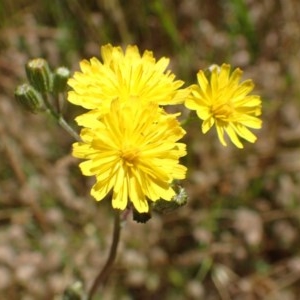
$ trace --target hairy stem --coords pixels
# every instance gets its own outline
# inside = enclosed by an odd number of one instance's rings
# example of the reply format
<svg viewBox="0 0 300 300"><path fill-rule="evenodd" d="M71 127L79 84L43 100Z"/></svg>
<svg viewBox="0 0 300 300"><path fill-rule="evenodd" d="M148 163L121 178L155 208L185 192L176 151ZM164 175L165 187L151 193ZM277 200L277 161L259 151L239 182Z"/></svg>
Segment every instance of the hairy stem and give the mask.
<svg viewBox="0 0 300 300"><path fill-rule="evenodd" d="M54 117L60 126L73 137L76 141L80 142L81 140L80 136L78 134L66 121L63 117L60 111L59 99L57 97L56 99L57 111L55 111L55 110L49 101L48 95L45 92L43 95L44 103L46 107L46 111L53 117Z"/></svg>
<svg viewBox="0 0 300 300"><path fill-rule="evenodd" d="M80 136L77 133L65 120L61 115L59 117L59 114L56 118L60 126L72 136L76 141L80 142L81 140Z"/></svg>
<svg viewBox="0 0 300 300"><path fill-rule="evenodd" d="M118 211L115 212L114 224L113 235L109 255L106 262L104 266L100 271L95 279L89 292L87 300L92 300L93 297L96 292L104 282L108 276L116 257L118 242L119 244L120 234L121 225L120 222L120 215Z"/></svg>

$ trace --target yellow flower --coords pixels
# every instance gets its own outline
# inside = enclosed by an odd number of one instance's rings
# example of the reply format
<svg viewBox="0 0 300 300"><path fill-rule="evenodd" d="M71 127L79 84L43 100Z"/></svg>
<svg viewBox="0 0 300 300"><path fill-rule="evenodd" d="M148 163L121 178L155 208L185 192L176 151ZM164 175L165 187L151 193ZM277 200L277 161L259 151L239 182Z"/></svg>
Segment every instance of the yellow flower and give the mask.
<svg viewBox="0 0 300 300"><path fill-rule="evenodd" d="M96 200L101 200L112 191L112 208L124 210L128 204L129 199L139 213L148 212L148 200L153 201L160 199L171 200L175 193L171 185L173 179L185 179L186 168L179 164L179 158L186 155L185 144L177 142L185 133L176 118L178 114L168 114L155 103L143 103L136 101L123 103L119 100L114 100L111 105L110 111L91 119L87 127L81 130L82 141L73 145L73 153L75 157L86 159L80 166L83 174L87 176L96 176L96 182L92 188L91 194Z"/></svg>
<svg viewBox="0 0 300 300"><path fill-rule="evenodd" d="M95 57L89 60L84 60L80 62L81 72L75 72L73 78L69 79L68 84L74 89L68 93L68 99L71 103L82 106L87 109L98 109L102 112L108 111L113 100L118 99L122 102L136 99L143 102L154 102L160 105L165 105L183 103L188 93L186 89L180 89L184 82L180 80L175 80L175 75L168 70L166 70L170 60L164 57L156 61L151 51L145 51L141 57L137 46L128 46L124 53L121 47L114 47L109 44L101 47L102 63Z"/></svg>
<svg viewBox="0 0 300 300"><path fill-rule="evenodd" d="M242 72L238 67L231 74L230 69L230 65L224 64L220 67L216 66L212 69L210 74L206 77L206 73L200 70L197 75L199 85L193 85L191 93L185 103L186 107L192 110L196 110L198 117L203 120L202 129L204 134L215 124L220 142L225 146L227 145L224 138L225 131L233 143L239 148L244 148L239 138L240 137L250 142L255 142L256 136L246 127L257 129L261 128L262 122L258 117L261 113L261 100L259 96L253 95L247 95L253 90L254 86L252 80L246 80L240 83Z"/></svg>

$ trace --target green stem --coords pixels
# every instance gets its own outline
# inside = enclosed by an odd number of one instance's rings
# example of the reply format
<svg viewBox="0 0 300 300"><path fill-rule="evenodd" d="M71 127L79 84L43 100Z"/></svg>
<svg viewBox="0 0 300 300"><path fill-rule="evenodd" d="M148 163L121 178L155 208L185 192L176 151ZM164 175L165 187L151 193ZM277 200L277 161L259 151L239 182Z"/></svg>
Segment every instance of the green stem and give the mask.
<svg viewBox="0 0 300 300"><path fill-rule="evenodd" d="M48 95L45 93L43 96L44 102L46 106L46 111L55 118L59 125L67 132L77 141L80 142L81 140L80 136L78 134L65 120L60 112L60 109L58 105L59 104L57 104L58 108L58 112L55 111L49 101ZM57 102L58 103L59 99L57 99Z"/></svg>
<svg viewBox="0 0 300 300"><path fill-rule="evenodd" d="M107 278L115 260L116 257L118 242L119 244L121 226L120 221L120 215L118 211L115 212L114 225L112 243L110 249L109 255L106 262L104 266L100 271L94 281L90 290L88 294L87 300L92 300L93 297L96 292Z"/></svg>
<svg viewBox="0 0 300 300"><path fill-rule="evenodd" d="M80 136L75 132L73 128L69 125L61 115L58 115L56 118L60 126L72 136L76 141L80 142L81 140Z"/></svg>

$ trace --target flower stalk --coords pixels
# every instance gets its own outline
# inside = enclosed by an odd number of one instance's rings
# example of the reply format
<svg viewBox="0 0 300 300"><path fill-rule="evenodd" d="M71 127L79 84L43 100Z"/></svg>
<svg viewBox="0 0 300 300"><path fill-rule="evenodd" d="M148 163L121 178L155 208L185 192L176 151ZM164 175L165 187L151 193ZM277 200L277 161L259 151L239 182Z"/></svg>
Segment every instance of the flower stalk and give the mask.
<svg viewBox="0 0 300 300"><path fill-rule="evenodd" d="M92 300L95 294L104 283L104 282L107 278L110 272L116 257L118 244L119 244L121 227L120 216L120 214L118 210L115 211L114 220L114 226L113 230L112 241L109 253L107 260L105 264L98 274L94 281L88 294L87 300Z"/></svg>

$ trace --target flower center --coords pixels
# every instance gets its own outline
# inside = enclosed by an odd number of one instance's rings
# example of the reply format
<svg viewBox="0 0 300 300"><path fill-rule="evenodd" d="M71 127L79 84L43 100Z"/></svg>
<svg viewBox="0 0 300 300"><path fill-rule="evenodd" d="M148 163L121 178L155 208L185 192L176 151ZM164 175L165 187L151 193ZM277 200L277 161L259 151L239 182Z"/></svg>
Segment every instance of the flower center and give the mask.
<svg viewBox="0 0 300 300"><path fill-rule="evenodd" d="M139 151L137 149L133 148L127 148L123 150L121 150L120 157L127 165L131 167L134 163L139 153Z"/></svg>
<svg viewBox="0 0 300 300"><path fill-rule="evenodd" d="M213 104L211 108L211 112L215 118L221 120L225 121L229 119L232 117L234 110L231 104L231 103L226 101L226 102L217 103Z"/></svg>

